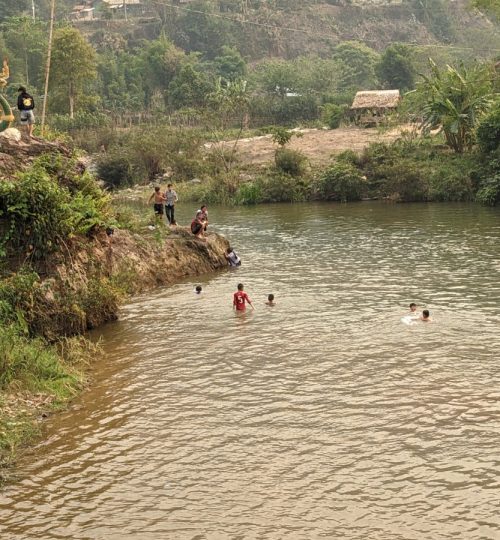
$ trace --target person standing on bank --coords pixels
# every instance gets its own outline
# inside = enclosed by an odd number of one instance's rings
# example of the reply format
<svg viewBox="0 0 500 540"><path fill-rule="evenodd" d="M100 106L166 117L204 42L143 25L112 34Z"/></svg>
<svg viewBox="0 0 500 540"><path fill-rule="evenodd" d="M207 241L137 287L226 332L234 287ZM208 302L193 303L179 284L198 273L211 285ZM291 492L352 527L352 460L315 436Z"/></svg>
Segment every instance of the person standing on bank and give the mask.
<svg viewBox="0 0 500 540"><path fill-rule="evenodd" d="M17 106L20 113L20 117L21 125L26 126L26 131L27 135L31 138L33 137L33 132L35 121L35 117L33 111L35 104L33 96L27 93L25 86L21 86L18 90L19 93L18 98Z"/></svg>
<svg viewBox="0 0 500 540"><path fill-rule="evenodd" d="M164 194L165 198L165 207L166 217L170 225L176 225L175 217L174 215L175 203L178 202L178 197L176 191L172 189L172 184L168 184L167 189Z"/></svg>

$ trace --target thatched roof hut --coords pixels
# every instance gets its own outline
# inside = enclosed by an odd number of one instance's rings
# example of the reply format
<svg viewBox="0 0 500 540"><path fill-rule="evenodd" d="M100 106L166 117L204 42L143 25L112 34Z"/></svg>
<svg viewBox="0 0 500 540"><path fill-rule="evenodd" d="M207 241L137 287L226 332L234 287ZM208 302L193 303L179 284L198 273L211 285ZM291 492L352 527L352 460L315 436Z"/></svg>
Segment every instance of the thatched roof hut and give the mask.
<svg viewBox="0 0 500 540"><path fill-rule="evenodd" d="M361 91L357 92L350 110L360 112L363 110L384 110L397 108L401 99L399 90L382 90L378 91Z"/></svg>

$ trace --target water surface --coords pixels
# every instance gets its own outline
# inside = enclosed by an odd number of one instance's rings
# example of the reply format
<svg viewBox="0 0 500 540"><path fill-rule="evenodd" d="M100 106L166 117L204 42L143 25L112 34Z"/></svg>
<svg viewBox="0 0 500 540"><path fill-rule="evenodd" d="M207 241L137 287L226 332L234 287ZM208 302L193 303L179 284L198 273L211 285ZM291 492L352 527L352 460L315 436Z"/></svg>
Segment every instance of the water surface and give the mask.
<svg viewBox="0 0 500 540"><path fill-rule="evenodd" d="M229 237L243 260L243 267L187 281L134 299L121 313L120 321L102 328L104 356L96 367L95 384L67 412L49 419L47 440L20 461L19 480L0 495L0 537L8 539L284 539L327 538L372 539L500 539L500 356L500 210L461 205L392 205L365 203L356 205L310 204L210 210L213 228ZM255 311L238 318L231 310L232 294L241 280L255 305ZM431 310L434 322L405 326L400 320L411 300ZM268 293L276 294L277 307L269 308L264 305ZM180 208L178 221L187 223L191 212ZM201 299L193 294L198 283L205 289Z"/></svg>

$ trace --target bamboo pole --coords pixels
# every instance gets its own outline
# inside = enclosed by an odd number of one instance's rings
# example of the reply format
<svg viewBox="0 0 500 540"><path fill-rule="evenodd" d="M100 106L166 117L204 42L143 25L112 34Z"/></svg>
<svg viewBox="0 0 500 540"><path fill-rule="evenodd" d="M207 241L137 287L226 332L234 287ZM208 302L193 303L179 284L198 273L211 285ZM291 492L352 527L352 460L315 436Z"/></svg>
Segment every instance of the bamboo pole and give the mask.
<svg viewBox="0 0 500 540"><path fill-rule="evenodd" d="M56 0L51 0L51 13L50 17L49 38L47 54L47 58L45 78L44 98L43 103L42 113L41 128L41 132L42 138L44 134L46 113L47 107L48 91L50 75L50 70L52 50L53 32L54 23L55 15L55 6Z"/></svg>

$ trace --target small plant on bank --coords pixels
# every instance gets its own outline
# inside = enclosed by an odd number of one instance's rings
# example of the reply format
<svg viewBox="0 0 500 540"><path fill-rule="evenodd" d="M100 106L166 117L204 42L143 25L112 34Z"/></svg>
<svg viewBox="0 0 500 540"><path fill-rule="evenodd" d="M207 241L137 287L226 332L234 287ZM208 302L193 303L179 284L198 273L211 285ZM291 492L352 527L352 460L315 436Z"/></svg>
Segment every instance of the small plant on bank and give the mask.
<svg viewBox="0 0 500 540"><path fill-rule="evenodd" d="M305 155L298 151L282 147L276 150L275 155L275 164L278 169L285 173L296 177L304 174L306 168L307 160Z"/></svg>
<svg viewBox="0 0 500 540"><path fill-rule="evenodd" d="M339 128L342 121L345 115L346 106L334 104L335 103L328 103L323 107L322 118L323 122L331 129L335 129Z"/></svg>

